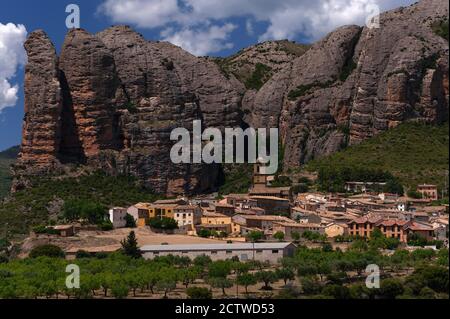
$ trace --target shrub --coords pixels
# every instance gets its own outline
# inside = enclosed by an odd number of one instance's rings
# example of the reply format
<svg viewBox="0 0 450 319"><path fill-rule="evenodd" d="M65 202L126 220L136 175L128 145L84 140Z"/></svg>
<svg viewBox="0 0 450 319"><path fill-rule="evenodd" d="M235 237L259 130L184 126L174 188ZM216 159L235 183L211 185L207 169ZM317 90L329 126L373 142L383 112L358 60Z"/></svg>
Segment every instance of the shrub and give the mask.
<svg viewBox="0 0 450 319"><path fill-rule="evenodd" d="M90 258L92 257L92 254L88 252L83 250L79 250L78 252L77 250L76 257L77 259Z"/></svg>
<svg viewBox="0 0 450 319"><path fill-rule="evenodd" d="M178 228L178 223L172 218L165 217L161 218L152 218L147 221L147 225L153 228L161 230L173 230Z"/></svg>
<svg viewBox="0 0 450 319"><path fill-rule="evenodd" d="M129 214L127 214L125 218L126 223L125 227L128 228L135 228L137 227L136 222L133 216Z"/></svg>
<svg viewBox="0 0 450 319"><path fill-rule="evenodd" d="M54 258L64 258L65 254L63 250L59 247L54 245L42 245L36 247L32 249L29 255L30 258L35 258L43 256Z"/></svg>
<svg viewBox="0 0 450 319"><path fill-rule="evenodd" d="M113 230L113 225L109 220L107 221L103 221L103 222L99 224L100 229L103 231L109 231Z"/></svg>
<svg viewBox="0 0 450 319"><path fill-rule="evenodd" d="M432 27L432 28L435 33L448 41L449 41L449 23L448 19L446 20L442 20L433 24Z"/></svg>
<svg viewBox="0 0 450 319"><path fill-rule="evenodd" d="M303 96L312 92L313 89L318 88L328 88L335 81L328 81L324 83L319 82L315 82L307 85L301 85L299 86L295 89L289 92L288 97L289 100L294 101Z"/></svg>
<svg viewBox="0 0 450 319"><path fill-rule="evenodd" d="M207 238L211 237L211 231L207 229L200 229L197 233L198 236L203 238Z"/></svg>
<svg viewBox="0 0 450 319"><path fill-rule="evenodd" d="M191 287L186 290L186 293L190 299L195 299L199 300L204 299L212 299L212 294L210 290L206 288L202 287Z"/></svg>
<svg viewBox="0 0 450 319"><path fill-rule="evenodd" d="M257 63L255 67L255 71L252 73L251 77L246 80L248 81L245 81L245 85L247 89L250 89L259 90L269 78L272 69L268 66L261 63Z"/></svg>

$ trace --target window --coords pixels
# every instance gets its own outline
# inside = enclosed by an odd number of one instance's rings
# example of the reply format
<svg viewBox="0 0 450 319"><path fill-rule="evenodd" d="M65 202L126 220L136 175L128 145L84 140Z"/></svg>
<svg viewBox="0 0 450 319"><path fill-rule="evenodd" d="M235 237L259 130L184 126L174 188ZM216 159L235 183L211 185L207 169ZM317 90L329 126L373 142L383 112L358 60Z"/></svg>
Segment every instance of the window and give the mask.
<svg viewBox="0 0 450 319"><path fill-rule="evenodd" d="M258 254L262 254L263 252L263 250L256 250L257 255Z"/></svg>
<svg viewBox="0 0 450 319"><path fill-rule="evenodd" d="M234 252L230 251L226 251L226 254L232 254Z"/></svg>
<svg viewBox="0 0 450 319"><path fill-rule="evenodd" d="M159 252L155 252L152 254L156 255L159 255Z"/></svg>
<svg viewBox="0 0 450 319"><path fill-rule="evenodd" d="M217 251L211 251L212 256L213 255L217 255Z"/></svg>
<svg viewBox="0 0 450 319"><path fill-rule="evenodd" d="M272 250L272 254L278 254L279 252L279 250Z"/></svg>

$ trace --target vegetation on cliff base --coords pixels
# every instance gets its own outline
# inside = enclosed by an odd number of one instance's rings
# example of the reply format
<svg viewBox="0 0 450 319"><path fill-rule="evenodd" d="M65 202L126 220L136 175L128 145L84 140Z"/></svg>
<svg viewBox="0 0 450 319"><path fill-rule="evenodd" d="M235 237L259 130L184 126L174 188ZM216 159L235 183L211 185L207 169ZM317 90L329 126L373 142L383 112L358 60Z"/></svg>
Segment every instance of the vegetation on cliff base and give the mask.
<svg viewBox="0 0 450 319"><path fill-rule="evenodd" d="M19 147L15 146L8 149L0 153L0 200L4 198L9 192L12 181L10 171L10 167L14 162L17 156L19 151Z"/></svg>
<svg viewBox="0 0 450 319"><path fill-rule="evenodd" d="M449 20L447 19L448 20L443 20L433 24L432 27L432 28L435 33L448 41L449 41Z"/></svg>
<svg viewBox="0 0 450 319"><path fill-rule="evenodd" d="M9 200L0 206L0 225L7 225L10 233L27 233L31 227L42 224L49 220L49 217L57 217L52 215L62 213L63 207L58 206L58 202L65 201L69 202L78 201L88 202L106 207L115 206L122 206L126 207L139 202L150 202L159 198L140 186L135 178L124 176L113 177L102 173L96 173L77 177L55 178L35 178L32 182L32 187L13 194ZM5 231L4 227L0 227L0 236L1 238Z"/></svg>
<svg viewBox="0 0 450 319"><path fill-rule="evenodd" d="M255 71L252 73L251 77L246 80L245 83L246 88L249 89L259 90L267 81L270 78L272 69L268 66L264 64L260 63L257 63L255 67Z"/></svg>
<svg viewBox="0 0 450 319"><path fill-rule="evenodd" d="M449 165L449 122L438 126L410 122L399 125L398 127L381 134L358 145L352 146L343 151L334 154L330 156L314 160L307 165L306 169L312 171L320 171L320 169L334 168L367 169L389 172L400 180L405 186L415 188L418 184L427 183L436 184L443 188Z"/></svg>
<svg viewBox="0 0 450 319"><path fill-rule="evenodd" d="M253 164L243 163L245 164L229 164L223 166L223 173L219 180L220 187L219 192L220 195L227 195L233 193L238 194L242 194L247 193L252 183L253 168Z"/></svg>

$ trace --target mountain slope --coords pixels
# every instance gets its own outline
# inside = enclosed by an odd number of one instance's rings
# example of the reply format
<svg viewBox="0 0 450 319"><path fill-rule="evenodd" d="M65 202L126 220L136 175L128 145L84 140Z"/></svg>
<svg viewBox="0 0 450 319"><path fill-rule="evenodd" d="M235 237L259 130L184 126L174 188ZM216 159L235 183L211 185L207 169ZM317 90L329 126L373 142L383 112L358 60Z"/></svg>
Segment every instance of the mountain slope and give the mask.
<svg viewBox="0 0 450 319"><path fill-rule="evenodd" d="M50 219L55 220L62 211L65 200L79 200L99 204L107 208L117 206L126 207L141 202L151 202L160 198L154 195L148 190L143 188L135 178L126 176L120 176L112 177L100 172L78 172L69 177L38 177L30 180L31 186L24 190L17 191L2 204L0 206L0 225L7 225L10 232L14 234L24 234L28 232L32 226L39 225L46 222ZM4 229L0 227L0 238L2 237Z"/></svg>
<svg viewBox="0 0 450 319"><path fill-rule="evenodd" d="M269 41L249 48L227 59L198 58L169 43L148 41L127 26L115 26L97 34L78 29L69 31L59 56L47 35L42 30L31 33L25 44L28 56L25 79L26 113L21 157L15 167L14 188L25 188L30 177L59 172L63 175L73 165L80 165L92 170L100 170L113 175L133 175L144 185L158 193L174 195L202 193L214 190L221 178L219 165L174 165L169 156L174 142L169 139L173 129L181 127L191 131L193 120L202 120L205 127L216 127L222 130L227 127L279 128L284 149L283 166L285 170L296 168L316 158L332 154L350 145L356 145L411 119L440 125L448 117L449 101L449 47L443 20L448 19L449 3L441 0L423 0L413 5L382 13L379 28L342 26L309 47L286 41Z"/></svg>
<svg viewBox="0 0 450 319"><path fill-rule="evenodd" d="M9 193L12 180L12 177L10 171L10 167L15 161L19 152L19 146L15 146L8 149L0 153L0 200L2 199Z"/></svg>
<svg viewBox="0 0 450 319"><path fill-rule="evenodd" d="M343 151L312 161L306 165L306 170L318 170L322 167L339 168L357 168L378 169L389 172L400 179L404 185L411 187L424 183L432 183L443 187L448 173L449 161L449 122L438 126L415 123L405 123L391 130L381 134L358 145L352 146Z"/></svg>

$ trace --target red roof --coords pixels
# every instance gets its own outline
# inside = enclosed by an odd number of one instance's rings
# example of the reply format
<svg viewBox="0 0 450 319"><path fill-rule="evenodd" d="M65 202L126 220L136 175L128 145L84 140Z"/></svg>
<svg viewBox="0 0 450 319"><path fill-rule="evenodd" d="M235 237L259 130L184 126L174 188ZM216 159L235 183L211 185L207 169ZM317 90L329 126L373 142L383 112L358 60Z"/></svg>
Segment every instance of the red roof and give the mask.
<svg viewBox="0 0 450 319"><path fill-rule="evenodd" d="M433 231L433 227L430 225L425 224L421 223L413 222L411 223L405 227L405 230L410 229L408 230L419 231Z"/></svg>
<svg viewBox="0 0 450 319"><path fill-rule="evenodd" d="M400 226L404 226L404 225L408 224L408 221L396 219L388 219L386 220L382 220L377 223L377 226L384 226L388 227L396 225Z"/></svg>

